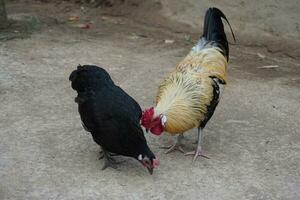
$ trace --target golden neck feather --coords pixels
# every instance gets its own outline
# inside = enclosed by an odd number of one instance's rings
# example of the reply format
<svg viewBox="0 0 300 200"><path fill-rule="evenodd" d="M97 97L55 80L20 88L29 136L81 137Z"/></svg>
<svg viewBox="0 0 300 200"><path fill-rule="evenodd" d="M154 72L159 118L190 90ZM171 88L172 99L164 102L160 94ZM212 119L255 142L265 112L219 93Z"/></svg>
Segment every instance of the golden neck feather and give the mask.
<svg viewBox="0 0 300 200"><path fill-rule="evenodd" d="M212 48L208 49L204 49L198 52L191 52L176 68L161 84L159 87L156 99L156 104L154 118L162 114L166 115L167 119L166 126L165 128L168 133L182 133L194 127L199 126L199 123L204 119L204 115L211 100L213 94L212 81L209 77L214 76L226 82L226 72L227 62L224 56L216 48Z"/></svg>

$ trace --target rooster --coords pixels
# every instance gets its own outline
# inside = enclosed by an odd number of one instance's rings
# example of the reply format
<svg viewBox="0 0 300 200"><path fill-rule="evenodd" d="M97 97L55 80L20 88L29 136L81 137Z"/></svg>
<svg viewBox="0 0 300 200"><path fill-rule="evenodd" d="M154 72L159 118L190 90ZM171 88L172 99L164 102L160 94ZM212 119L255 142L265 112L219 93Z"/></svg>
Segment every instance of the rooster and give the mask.
<svg viewBox="0 0 300 200"><path fill-rule="evenodd" d="M235 38L232 29L225 15L217 8L209 8L205 15L203 35L195 46L191 50L189 54L178 64L176 68L160 85L156 96L156 106L145 110L141 119L141 124L145 127L146 131L150 130L154 135L161 135L164 130L173 135L178 134L175 144L168 147L166 154L176 149L184 153L182 146L183 133L195 127L198 127L198 141L197 149L192 152L185 153L185 155L194 155L193 162L200 156L206 157L202 151L201 145L203 130L205 126L212 116L220 99L223 86L226 84L226 72L229 56L229 50L228 43L222 22L222 18L226 20L231 30L232 35L235 41Z"/></svg>
<svg viewBox="0 0 300 200"><path fill-rule="evenodd" d="M148 146L142 129L139 123L142 111L138 103L119 87L115 85L109 74L103 69L99 67L90 65L85 65L83 66L78 66L77 69L72 72L69 78L72 83L72 88L77 91L78 95L75 100L78 104L78 108L84 129L92 134L92 136L95 142L102 147L102 152L105 159L104 169L108 166L113 166L112 164L116 163L112 156L116 154L135 158L147 168L151 175L158 163L155 156Z"/></svg>

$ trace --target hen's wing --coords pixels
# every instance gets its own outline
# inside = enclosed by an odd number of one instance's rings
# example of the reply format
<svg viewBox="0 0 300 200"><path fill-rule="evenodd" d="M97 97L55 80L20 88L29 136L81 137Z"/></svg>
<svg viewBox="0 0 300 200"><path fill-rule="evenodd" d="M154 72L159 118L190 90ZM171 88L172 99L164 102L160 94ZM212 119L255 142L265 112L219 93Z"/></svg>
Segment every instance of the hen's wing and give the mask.
<svg viewBox="0 0 300 200"><path fill-rule="evenodd" d="M79 110L81 117L83 123L87 130L93 133L93 137L98 144L103 143L111 144L114 143L119 143L118 146L122 143L130 143L130 141L134 143L138 141L146 141L142 130L140 126L139 121L142 111L138 103L131 97L124 92L121 88L117 87L110 87L108 88L104 88L98 91L86 101L82 104L79 105ZM103 142L100 142L102 138Z"/></svg>

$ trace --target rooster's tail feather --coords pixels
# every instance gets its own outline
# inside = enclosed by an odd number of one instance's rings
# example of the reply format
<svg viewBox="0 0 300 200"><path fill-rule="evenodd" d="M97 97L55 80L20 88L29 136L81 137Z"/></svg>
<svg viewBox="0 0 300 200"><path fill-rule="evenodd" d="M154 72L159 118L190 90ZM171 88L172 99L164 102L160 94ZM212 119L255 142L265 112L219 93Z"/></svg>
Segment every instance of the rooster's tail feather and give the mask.
<svg viewBox="0 0 300 200"><path fill-rule="evenodd" d="M228 61L229 54L229 50L227 38L225 33L224 28L222 21L222 18L225 19L229 26L233 37L235 41L235 37L233 31L229 22L223 12L217 8L213 8L208 9L205 16L204 22L203 35L197 46L205 47L208 44L218 47L222 50L222 52L227 59Z"/></svg>

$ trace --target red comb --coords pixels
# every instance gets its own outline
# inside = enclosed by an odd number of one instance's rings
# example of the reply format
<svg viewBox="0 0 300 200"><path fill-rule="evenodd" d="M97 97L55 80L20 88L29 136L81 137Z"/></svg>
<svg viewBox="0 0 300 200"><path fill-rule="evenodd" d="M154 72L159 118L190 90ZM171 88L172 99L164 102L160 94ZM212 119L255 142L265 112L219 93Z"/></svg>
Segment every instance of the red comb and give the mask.
<svg viewBox="0 0 300 200"><path fill-rule="evenodd" d="M143 111L141 119L141 123L145 128L149 128L148 127L152 120L154 113L154 108L152 107L148 109L147 109L144 111Z"/></svg>

